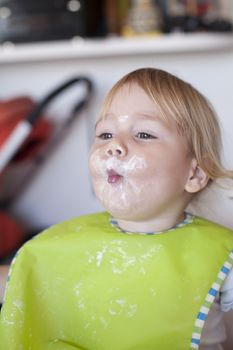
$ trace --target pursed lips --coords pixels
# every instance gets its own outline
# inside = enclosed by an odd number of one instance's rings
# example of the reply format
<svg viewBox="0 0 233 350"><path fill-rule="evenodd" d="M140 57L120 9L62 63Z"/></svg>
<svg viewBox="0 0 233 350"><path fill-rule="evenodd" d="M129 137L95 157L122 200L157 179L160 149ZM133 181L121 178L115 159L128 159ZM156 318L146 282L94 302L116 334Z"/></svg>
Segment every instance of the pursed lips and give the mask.
<svg viewBox="0 0 233 350"><path fill-rule="evenodd" d="M124 177L116 171L112 169L107 169L107 179L108 183L112 184L116 183L122 179Z"/></svg>

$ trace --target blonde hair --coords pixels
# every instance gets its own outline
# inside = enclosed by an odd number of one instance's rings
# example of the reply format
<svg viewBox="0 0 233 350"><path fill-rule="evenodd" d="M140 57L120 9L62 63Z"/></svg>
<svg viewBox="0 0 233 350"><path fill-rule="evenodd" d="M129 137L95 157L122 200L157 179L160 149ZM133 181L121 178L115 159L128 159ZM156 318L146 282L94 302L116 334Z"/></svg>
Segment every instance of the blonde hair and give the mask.
<svg viewBox="0 0 233 350"><path fill-rule="evenodd" d="M222 145L220 128L217 117L212 107L205 97L190 84L167 72L162 70L151 68L143 68L131 72L119 80L112 88L106 96L101 115L105 112L117 92L125 85L138 84L150 97L154 102L159 115L168 122L172 118L176 123L179 131L186 137L190 151L195 157L199 165L211 180L227 177L233 178L233 171L225 169L221 162L221 151Z"/></svg>

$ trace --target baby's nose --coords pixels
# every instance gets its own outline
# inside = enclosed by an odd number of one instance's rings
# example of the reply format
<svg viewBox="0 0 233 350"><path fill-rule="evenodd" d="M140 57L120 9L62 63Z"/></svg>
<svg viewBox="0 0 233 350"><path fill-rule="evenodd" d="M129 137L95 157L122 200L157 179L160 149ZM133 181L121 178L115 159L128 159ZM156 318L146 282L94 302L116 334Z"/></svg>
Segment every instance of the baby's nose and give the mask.
<svg viewBox="0 0 233 350"><path fill-rule="evenodd" d="M127 152L127 150L126 146L119 142L113 141L108 144L106 150L106 155L109 156L123 157L126 156Z"/></svg>

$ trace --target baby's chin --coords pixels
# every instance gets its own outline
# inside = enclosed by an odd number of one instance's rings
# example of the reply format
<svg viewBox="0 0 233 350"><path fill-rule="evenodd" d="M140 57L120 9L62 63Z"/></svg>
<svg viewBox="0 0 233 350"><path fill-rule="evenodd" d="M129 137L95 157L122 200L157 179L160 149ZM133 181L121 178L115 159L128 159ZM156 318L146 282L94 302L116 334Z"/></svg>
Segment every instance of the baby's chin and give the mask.
<svg viewBox="0 0 233 350"><path fill-rule="evenodd" d="M139 189L135 190L136 186L133 182L125 181L119 181L119 183L110 183L100 180L102 181L93 181L93 187L97 198L105 209L112 216L117 219L126 220L137 220L142 216L144 216L145 207L146 201L141 198L145 198L144 197Z"/></svg>
<svg viewBox="0 0 233 350"><path fill-rule="evenodd" d="M132 208L129 203L128 207L126 204L122 205L119 203L112 203L112 201L110 200L103 200L101 202L106 211L113 217L117 219L121 219L126 218L130 216L130 212L132 212ZM132 213L131 214L132 216Z"/></svg>
<svg viewBox="0 0 233 350"><path fill-rule="evenodd" d="M136 206L132 206L132 203L127 206L125 205L115 205L111 203L104 201L102 202L100 201L105 210L115 219L118 220L133 221L137 221L141 219L144 219L145 214L140 208Z"/></svg>

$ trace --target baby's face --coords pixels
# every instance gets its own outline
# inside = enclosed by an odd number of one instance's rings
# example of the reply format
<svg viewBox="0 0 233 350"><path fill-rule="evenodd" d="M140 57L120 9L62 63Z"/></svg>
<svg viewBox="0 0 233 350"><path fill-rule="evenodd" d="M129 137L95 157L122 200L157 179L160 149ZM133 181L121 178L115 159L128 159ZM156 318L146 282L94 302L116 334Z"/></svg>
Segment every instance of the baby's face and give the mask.
<svg viewBox="0 0 233 350"><path fill-rule="evenodd" d="M96 137L90 153L89 165L95 192L100 201L107 211L115 218L126 220L144 220L153 219L158 215L165 214L177 207L177 203L184 200L186 183L189 175L191 160L185 138L178 133L176 126L171 123L167 125L159 116L155 109L154 103L138 85L132 85L130 89L127 85L120 89L113 99L109 108L103 118L99 119L96 126Z"/></svg>

